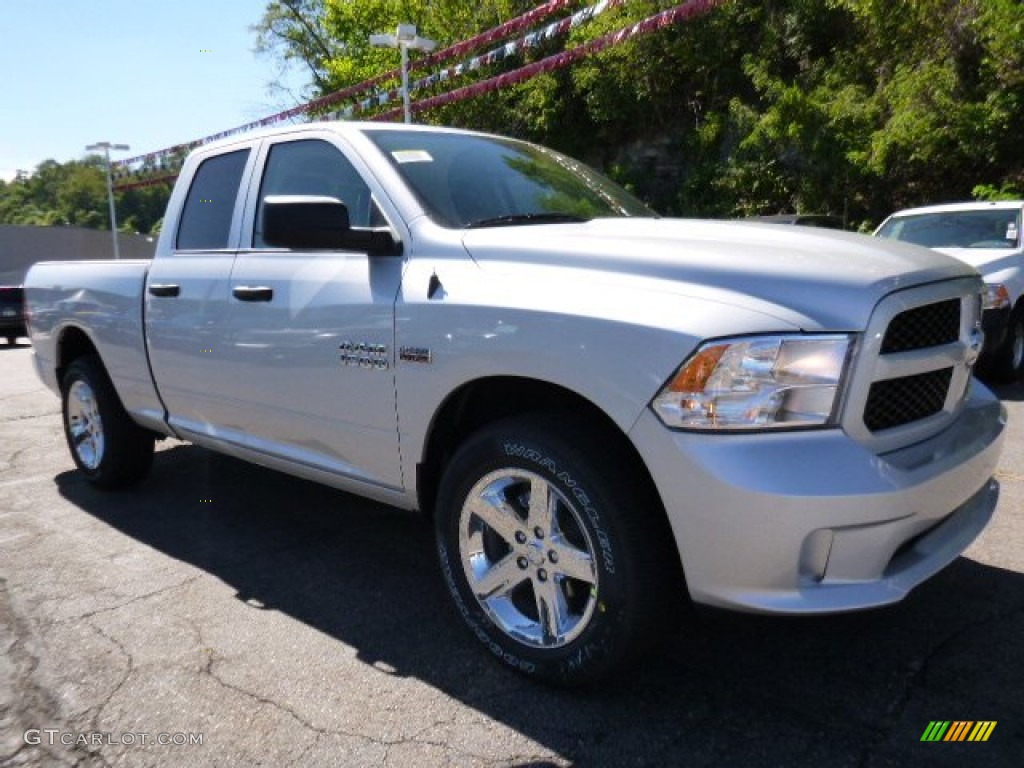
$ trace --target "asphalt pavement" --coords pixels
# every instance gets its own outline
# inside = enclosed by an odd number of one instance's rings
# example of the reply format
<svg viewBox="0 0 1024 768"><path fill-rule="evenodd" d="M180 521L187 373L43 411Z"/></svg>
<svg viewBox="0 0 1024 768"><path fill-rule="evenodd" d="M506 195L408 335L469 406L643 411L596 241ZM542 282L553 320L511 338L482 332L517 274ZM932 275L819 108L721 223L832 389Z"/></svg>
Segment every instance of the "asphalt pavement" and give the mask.
<svg viewBox="0 0 1024 768"><path fill-rule="evenodd" d="M136 489L111 494L92 489L75 470L62 438L58 400L35 379L29 346L0 346L0 766L742 766L746 767L1019 766L1024 764L1024 384L999 391L1010 413L1010 434L998 475L1003 491L994 521L965 555L899 605L859 614L785 619L701 611L665 640L664 648L614 681L591 690L568 692L538 686L496 665L460 625L439 577L429 524L413 515L173 441L161 443L151 476ZM922 742L932 721L995 721L986 742Z"/></svg>

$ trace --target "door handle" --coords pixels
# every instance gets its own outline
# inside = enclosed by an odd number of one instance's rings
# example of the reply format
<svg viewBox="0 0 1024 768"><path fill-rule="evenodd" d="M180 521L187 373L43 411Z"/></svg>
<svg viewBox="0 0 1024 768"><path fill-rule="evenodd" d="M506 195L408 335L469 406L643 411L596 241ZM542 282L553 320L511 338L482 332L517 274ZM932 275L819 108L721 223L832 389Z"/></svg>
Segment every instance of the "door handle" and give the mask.
<svg viewBox="0 0 1024 768"><path fill-rule="evenodd" d="M265 286L238 286L233 288L232 292L233 296L241 301L250 302L268 302L272 300L273 296L273 289Z"/></svg>
<svg viewBox="0 0 1024 768"><path fill-rule="evenodd" d="M177 297L180 293L180 285L174 284L150 284L148 290L151 295L157 297Z"/></svg>

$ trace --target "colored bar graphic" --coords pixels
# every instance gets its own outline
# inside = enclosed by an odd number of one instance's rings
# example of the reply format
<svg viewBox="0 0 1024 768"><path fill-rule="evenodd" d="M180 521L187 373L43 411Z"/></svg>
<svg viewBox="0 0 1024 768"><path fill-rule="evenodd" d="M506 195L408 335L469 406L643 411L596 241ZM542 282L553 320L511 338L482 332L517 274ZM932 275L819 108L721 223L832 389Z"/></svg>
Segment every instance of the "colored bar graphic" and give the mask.
<svg viewBox="0 0 1024 768"><path fill-rule="evenodd" d="M943 741L963 741L969 731L970 727L973 726L973 721L954 721L951 726L946 736Z"/></svg>
<svg viewBox="0 0 1024 768"><path fill-rule="evenodd" d="M989 738L996 725L997 721L979 721L968 738L968 741L987 741Z"/></svg>
<svg viewBox="0 0 1024 768"><path fill-rule="evenodd" d="M930 721L921 737L922 742L934 742L941 741L952 742L975 741L979 742L988 740L998 721Z"/></svg>
<svg viewBox="0 0 1024 768"><path fill-rule="evenodd" d="M940 741L950 725L949 721L930 721L924 733L921 738L921 741Z"/></svg>

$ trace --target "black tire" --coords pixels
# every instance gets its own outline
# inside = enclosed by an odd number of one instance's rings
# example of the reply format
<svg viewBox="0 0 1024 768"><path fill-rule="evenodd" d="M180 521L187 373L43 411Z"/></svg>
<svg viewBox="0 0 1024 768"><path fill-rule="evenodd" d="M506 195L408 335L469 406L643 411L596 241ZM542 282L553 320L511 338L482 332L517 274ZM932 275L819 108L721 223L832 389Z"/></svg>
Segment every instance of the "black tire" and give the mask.
<svg viewBox="0 0 1024 768"><path fill-rule="evenodd" d="M77 466L93 485L109 489L131 486L141 481L147 474L152 464L155 439L152 433L138 426L126 412L98 356L90 355L76 359L68 366L62 380L62 404L64 432L72 456Z"/></svg>
<svg viewBox="0 0 1024 768"><path fill-rule="evenodd" d="M503 663L540 681L564 685L588 684L608 675L637 650L671 633L673 613L665 598L686 591L661 503L626 452L608 448L617 442L575 420L556 415L504 419L479 431L458 449L446 467L439 488L435 525L442 573L457 610L478 640ZM534 487L543 492L549 514L529 512ZM502 587L479 599L468 575L481 590L487 590L493 577ZM542 619L541 597L560 608ZM551 519L547 530L536 530L533 521Z"/></svg>
<svg viewBox="0 0 1024 768"><path fill-rule="evenodd" d="M1011 314L1005 340L996 352L991 365L991 375L994 380L1000 383L1012 383L1024 373L1024 307L1018 306Z"/></svg>

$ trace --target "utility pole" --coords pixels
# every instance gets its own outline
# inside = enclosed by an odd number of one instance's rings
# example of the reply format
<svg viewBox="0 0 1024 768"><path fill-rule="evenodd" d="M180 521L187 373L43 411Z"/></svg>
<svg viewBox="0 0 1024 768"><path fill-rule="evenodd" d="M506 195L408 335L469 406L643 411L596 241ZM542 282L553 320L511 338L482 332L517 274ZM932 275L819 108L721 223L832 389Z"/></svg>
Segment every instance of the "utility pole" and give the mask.
<svg viewBox="0 0 1024 768"><path fill-rule="evenodd" d="M112 181L110 157L110 150L127 151L130 147L124 144L113 144L109 142L99 142L87 146L85 151L103 150L105 155L106 181L109 205L111 230L112 234L114 256L115 260L119 260L119 247L117 231L115 206L112 185Z"/></svg>
<svg viewBox="0 0 1024 768"><path fill-rule="evenodd" d="M411 123L411 106L409 90L409 49L419 50L428 53L436 48L436 40L418 37L416 26L411 24L399 24L395 34L374 34L369 36L370 44L377 47L399 48L401 53L401 70L404 119L405 123Z"/></svg>

